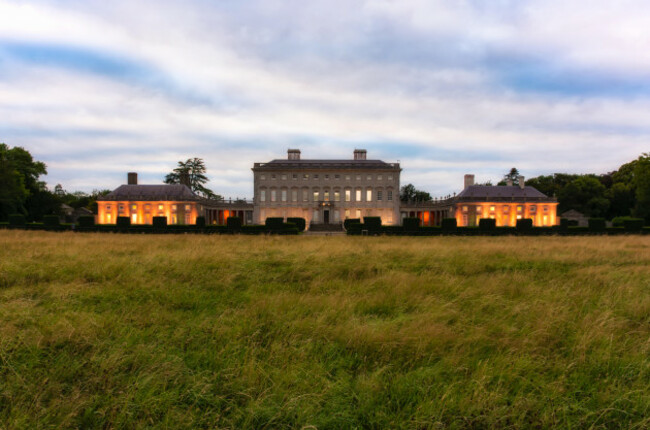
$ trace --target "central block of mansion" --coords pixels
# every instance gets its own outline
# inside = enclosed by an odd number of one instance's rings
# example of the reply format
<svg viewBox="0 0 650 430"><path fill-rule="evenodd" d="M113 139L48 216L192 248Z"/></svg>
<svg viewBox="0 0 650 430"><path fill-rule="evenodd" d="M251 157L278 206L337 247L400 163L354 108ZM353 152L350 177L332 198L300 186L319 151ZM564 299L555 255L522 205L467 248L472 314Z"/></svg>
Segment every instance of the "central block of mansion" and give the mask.
<svg viewBox="0 0 650 430"><path fill-rule="evenodd" d="M355 150L353 160L314 159L308 160L301 159L299 149L290 149L287 159L276 159L266 163L254 163L254 200L253 219L255 223L263 223L267 217L300 217L305 219L307 224L321 224L338 223L347 218L363 218L369 216L380 216L384 224L398 224L400 219L400 202L399 197L401 168L399 164L367 159L365 150Z"/></svg>
<svg viewBox="0 0 650 430"><path fill-rule="evenodd" d="M524 177L519 177L516 185L509 181L506 185L498 186L474 185L474 175L465 175L464 188L459 194L429 201L400 201L400 164L367 159L365 150L355 150L352 159L318 159L302 160L298 149L289 149L287 159L277 159L264 163L254 163L254 196L252 202L243 200L229 201L200 198L193 193L185 177L179 185L139 185L136 173L129 173L127 183L98 200L97 222L101 224L113 224L118 217L129 217L132 224L151 224L153 217L164 216L170 224L194 224L198 216L203 216L208 224L225 224L228 217L239 217L244 224L264 224L268 217L303 217L308 226L320 224L341 224L343 220L350 218L381 217L383 225L401 225L405 217L418 217L422 226L439 226L444 218L456 218L458 226L477 226L482 218L494 218L497 226L515 226L518 219L531 218L534 226L549 226L558 224L556 199L545 195L524 182Z"/></svg>

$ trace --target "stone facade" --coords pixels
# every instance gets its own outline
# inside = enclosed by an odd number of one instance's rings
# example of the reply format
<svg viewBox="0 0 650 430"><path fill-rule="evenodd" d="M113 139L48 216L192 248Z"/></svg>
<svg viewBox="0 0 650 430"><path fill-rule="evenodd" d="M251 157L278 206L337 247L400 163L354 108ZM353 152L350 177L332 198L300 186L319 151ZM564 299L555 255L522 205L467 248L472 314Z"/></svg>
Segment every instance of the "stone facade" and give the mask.
<svg viewBox="0 0 650 430"><path fill-rule="evenodd" d="M400 164L366 159L366 150L355 150L353 160L301 160L299 150L288 150L288 159L254 164L254 200L253 222L263 224L267 217L304 217L308 225L340 223L347 218L363 218L367 216L380 216L384 224L389 225L400 224L399 214Z"/></svg>

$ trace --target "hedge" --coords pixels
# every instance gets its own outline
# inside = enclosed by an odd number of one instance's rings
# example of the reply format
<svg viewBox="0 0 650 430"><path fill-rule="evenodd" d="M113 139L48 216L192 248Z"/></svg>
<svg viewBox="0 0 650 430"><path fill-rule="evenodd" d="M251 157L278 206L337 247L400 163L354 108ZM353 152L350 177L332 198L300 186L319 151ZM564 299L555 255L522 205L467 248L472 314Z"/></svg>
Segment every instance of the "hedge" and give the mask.
<svg viewBox="0 0 650 430"><path fill-rule="evenodd" d="M371 216L373 217L364 217L363 222L364 230L368 230L370 232L377 232L381 231L382 224L381 219L381 217L377 217Z"/></svg>
<svg viewBox="0 0 650 430"><path fill-rule="evenodd" d="M283 229L284 219L285 218L279 217L267 217L265 221L265 225L268 230L279 230Z"/></svg>
<svg viewBox="0 0 650 430"><path fill-rule="evenodd" d="M457 231L457 222L456 218L443 218L441 224L441 231L445 233L453 233Z"/></svg>
<svg viewBox="0 0 650 430"><path fill-rule="evenodd" d="M403 219L402 225L403 225L405 231L417 231L420 226L420 218L408 217Z"/></svg>
<svg viewBox="0 0 650 430"><path fill-rule="evenodd" d="M167 225L167 217L165 216L154 216L152 219L152 224L154 228L158 229L165 228Z"/></svg>
<svg viewBox="0 0 650 430"><path fill-rule="evenodd" d="M45 215L43 218L43 222L44 226L49 227L58 227L60 224L60 220L58 216L56 215Z"/></svg>
<svg viewBox="0 0 650 430"><path fill-rule="evenodd" d="M288 217L287 219L287 223L291 223L295 224L299 232L301 232L305 231L306 225L306 221L304 218L298 217Z"/></svg>
<svg viewBox="0 0 650 430"><path fill-rule="evenodd" d="M533 220L530 218L523 218L525 219L521 219L517 220L516 224L516 228L518 232L527 232L532 230L533 226Z"/></svg>
<svg viewBox="0 0 650 430"><path fill-rule="evenodd" d="M10 214L8 218L9 222L9 226L25 226L26 223L26 219L24 215L20 214Z"/></svg>
<svg viewBox="0 0 650 430"><path fill-rule="evenodd" d="M238 231L241 229L242 225L242 221L240 217L228 217L226 221L227 229L230 231Z"/></svg>
<svg viewBox="0 0 650 430"><path fill-rule="evenodd" d="M80 216L77 220L77 222L78 226L82 228L93 227L95 224L95 217L93 216Z"/></svg>
<svg viewBox="0 0 650 430"><path fill-rule="evenodd" d="M345 230L349 230L350 225L353 224L359 224L361 223L361 219L359 218L348 218L344 220L344 226Z"/></svg>
<svg viewBox="0 0 650 430"><path fill-rule="evenodd" d="M600 232L605 231L606 226L606 222L605 219L601 218L589 218L588 221L588 227L590 231L595 232Z"/></svg>
<svg viewBox="0 0 650 430"><path fill-rule="evenodd" d="M496 228L496 219L487 218L483 218L479 220L479 230L485 232L489 231L490 232L494 231Z"/></svg>
<svg viewBox="0 0 650 430"><path fill-rule="evenodd" d="M118 215L116 226L119 228L126 228L130 226L131 224L130 219L129 217L119 216Z"/></svg>
<svg viewBox="0 0 650 430"><path fill-rule="evenodd" d="M196 218L195 225L198 227L205 227L206 223L205 217L203 216L199 216Z"/></svg>
<svg viewBox="0 0 650 430"><path fill-rule="evenodd" d="M645 220L643 219L637 218L635 219L628 219L624 220L623 225L624 225L624 229L629 232L637 232L641 231L644 226L645 222Z"/></svg>

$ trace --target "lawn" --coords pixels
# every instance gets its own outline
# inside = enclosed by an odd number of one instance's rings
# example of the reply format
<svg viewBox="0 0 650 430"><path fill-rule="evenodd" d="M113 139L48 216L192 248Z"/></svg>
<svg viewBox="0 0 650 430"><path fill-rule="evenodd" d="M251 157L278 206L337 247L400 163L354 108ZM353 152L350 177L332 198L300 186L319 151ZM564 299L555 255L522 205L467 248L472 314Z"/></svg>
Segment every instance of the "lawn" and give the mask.
<svg viewBox="0 0 650 430"><path fill-rule="evenodd" d="M281 237L89 234L0 231L0 428L355 428L649 428L650 420L650 236L586 237Z"/></svg>

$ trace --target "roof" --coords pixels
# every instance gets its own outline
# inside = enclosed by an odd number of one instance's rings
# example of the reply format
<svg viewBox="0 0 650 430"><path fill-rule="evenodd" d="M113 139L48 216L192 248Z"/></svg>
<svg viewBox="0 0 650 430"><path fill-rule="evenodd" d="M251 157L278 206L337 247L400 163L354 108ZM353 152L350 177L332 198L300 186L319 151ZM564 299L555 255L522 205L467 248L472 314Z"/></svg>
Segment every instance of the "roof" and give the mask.
<svg viewBox="0 0 650 430"><path fill-rule="evenodd" d="M582 213L574 209L571 209L561 214L561 217L566 218L585 218L585 215Z"/></svg>
<svg viewBox="0 0 650 430"><path fill-rule="evenodd" d="M298 160L276 159L266 163L254 163L254 170L261 169L267 169L271 170L282 169L330 169L334 168L347 169L384 169L395 170L399 169L399 163L389 163L379 160L356 160L316 159Z"/></svg>
<svg viewBox="0 0 650 430"><path fill-rule="evenodd" d="M458 199L465 200L481 199L482 200L488 199L509 200L541 200L554 201L554 199L550 198L532 186L525 186L523 189L517 185L511 186L497 186L473 185L464 189L457 197Z"/></svg>
<svg viewBox="0 0 650 430"><path fill-rule="evenodd" d="M179 184L163 184L159 185L122 185L110 193L97 200L112 201L184 201L199 200L198 196L193 193L190 188L185 185Z"/></svg>

